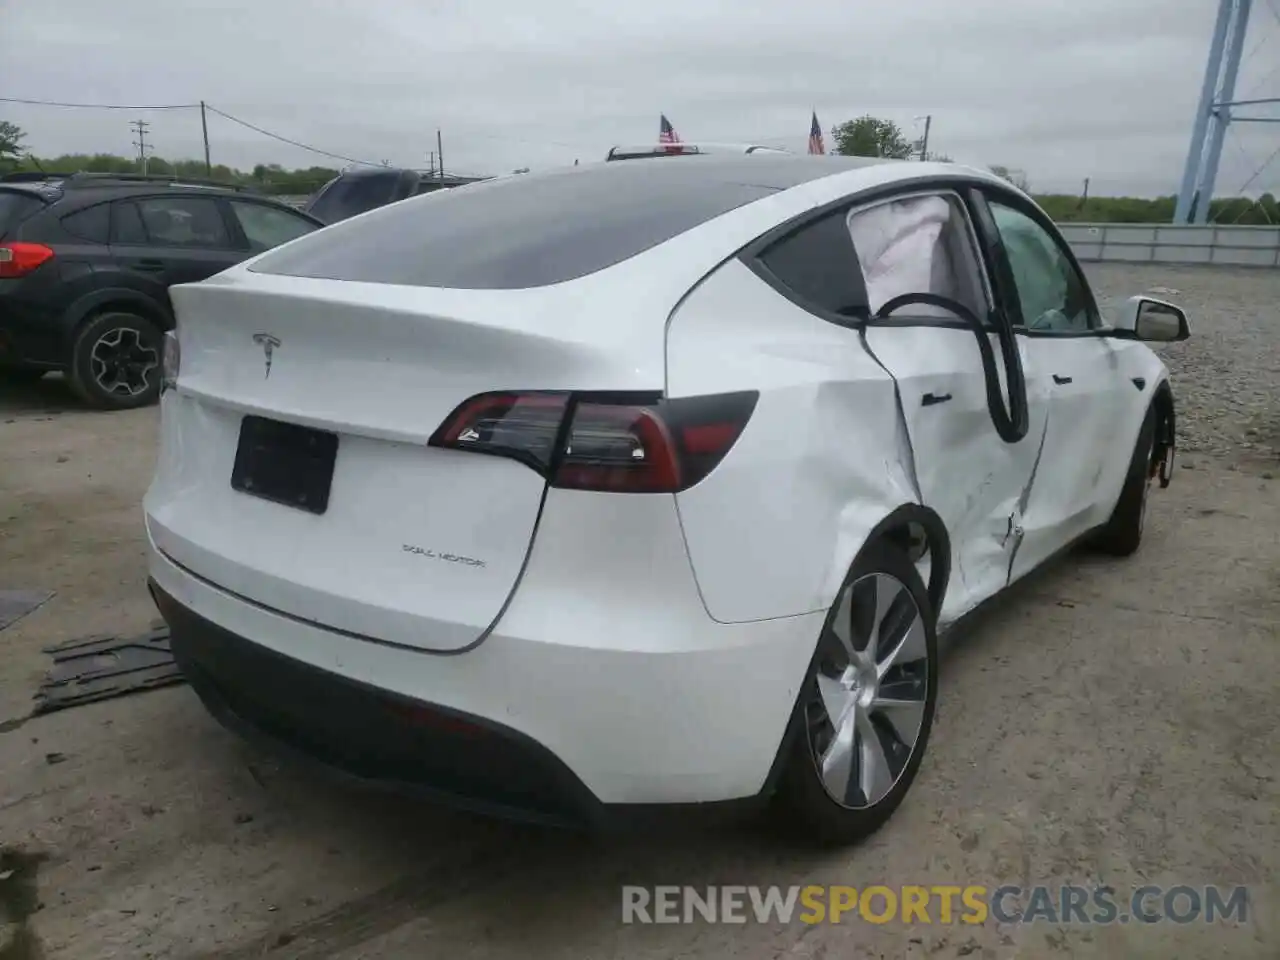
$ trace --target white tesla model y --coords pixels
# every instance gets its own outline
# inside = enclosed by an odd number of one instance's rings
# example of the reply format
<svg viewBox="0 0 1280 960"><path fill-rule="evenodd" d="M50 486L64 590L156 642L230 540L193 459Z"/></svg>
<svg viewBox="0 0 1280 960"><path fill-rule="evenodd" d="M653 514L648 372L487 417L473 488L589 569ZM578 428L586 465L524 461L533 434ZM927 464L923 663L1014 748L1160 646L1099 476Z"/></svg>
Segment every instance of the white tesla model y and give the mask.
<svg viewBox="0 0 1280 960"><path fill-rule="evenodd" d="M1188 321L1179 308L1140 296L1105 321L1083 273L1054 226L1029 198L998 178L954 165L762 154L597 164L497 180L396 203L296 240L203 282L173 289L178 328L166 345L161 454L145 503L152 589L182 668L211 711L232 729L366 780L384 781L489 812L555 822L609 823L629 814L770 800L813 837L844 843L876 829L904 798L924 756L937 696L937 631L1081 539L1121 555L1138 548L1150 484L1169 481L1175 410L1164 364L1142 341L1185 339Z"/></svg>

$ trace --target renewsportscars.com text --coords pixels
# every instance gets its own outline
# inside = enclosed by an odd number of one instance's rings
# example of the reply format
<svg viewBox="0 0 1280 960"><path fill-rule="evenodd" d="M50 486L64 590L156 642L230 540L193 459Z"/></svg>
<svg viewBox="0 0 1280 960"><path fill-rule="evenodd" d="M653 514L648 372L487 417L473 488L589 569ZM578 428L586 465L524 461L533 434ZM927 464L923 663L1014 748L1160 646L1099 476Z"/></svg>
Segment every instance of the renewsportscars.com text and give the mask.
<svg viewBox="0 0 1280 960"><path fill-rule="evenodd" d="M850 922L924 924L983 924L990 918L1006 925L1043 922L1052 924L1204 923L1247 922L1249 900L1247 887L1189 886L1140 886L1125 894L1110 886L1001 886L992 888L983 885L832 886L743 886L695 887L672 886L623 886L622 891L622 922L627 923L790 923L796 920L805 924Z"/></svg>

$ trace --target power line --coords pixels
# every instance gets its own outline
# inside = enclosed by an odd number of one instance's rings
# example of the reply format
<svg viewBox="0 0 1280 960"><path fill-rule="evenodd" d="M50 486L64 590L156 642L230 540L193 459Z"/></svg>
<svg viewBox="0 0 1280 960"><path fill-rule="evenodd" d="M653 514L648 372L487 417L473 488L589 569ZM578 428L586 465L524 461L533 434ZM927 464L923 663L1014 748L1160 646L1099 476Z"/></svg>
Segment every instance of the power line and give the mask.
<svg viewBox="0 0 1280 960"><path fill-rule="evenodd" d="M269 131L227 113L211 105L206 105L207 110L265 136L320 155L352 163L370 166L382 166L380 162L358 159L323 150Z"/></svg>
<svg viewBox="0 0 1280 960"><path fill-rule="evenodd" d="M91 103L80 103L4 97L0 97L0 102L59 107L74 108L120 110L159 110L192 109L198 108L199 104L131 105Z"/></svg>
<svg viewBox="0 0 1280 960"><path fill-rule="evenodd" d="M1253 183L1280 154L1280 147L1277 147L1268 158L1243 185L1237 193L1243 196L1243 192L1249 188Z"/></svg>

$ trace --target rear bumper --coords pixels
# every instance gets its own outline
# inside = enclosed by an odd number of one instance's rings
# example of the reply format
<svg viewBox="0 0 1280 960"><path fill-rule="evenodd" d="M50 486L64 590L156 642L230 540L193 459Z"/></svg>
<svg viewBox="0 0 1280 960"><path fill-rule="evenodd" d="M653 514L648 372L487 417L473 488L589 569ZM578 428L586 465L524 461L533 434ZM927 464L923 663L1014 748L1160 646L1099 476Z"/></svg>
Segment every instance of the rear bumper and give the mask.
<svg viewBox="0 0 1280 960"><path fill-rule="evenodd" d="M210 713L226 727L251 742L336 774L495 816L561 825L591 824L599 821L601 805L561 761L535 741L492 721L396 695L308 665L231 633L184 607L152 582L150 586L155 603L171 629L171 648L178 665Z"/></svg>
<svg viewBox="0 0 1280 960"><path fill-rule="evenodd" d="M63 355L62 341L58 326L56 311L42 307L39 303L17 295L16 285L26 282L21 279L0 281L0 367L32 367L44 369L61 368L67 360Z"/></svg>
<svg viewBox="0 0 1280 960"><path fill-rule="evenodd" d="M699 814L717 818L749 808L769 795L821 615L728 627L703 618L720 643L699 649L612 650L573 642L574 618L561 613L556 625L568 638L558 644L539 638L534 630L506 631L546 621L538 611L523 619L515 605L484 644L464 654L441 655L370 643L282 615L226 592L179 566L151 547L152 594L172 629L174 656L213 715L233 730L353 777L485 813L549 823L603 827Z"/></svg>

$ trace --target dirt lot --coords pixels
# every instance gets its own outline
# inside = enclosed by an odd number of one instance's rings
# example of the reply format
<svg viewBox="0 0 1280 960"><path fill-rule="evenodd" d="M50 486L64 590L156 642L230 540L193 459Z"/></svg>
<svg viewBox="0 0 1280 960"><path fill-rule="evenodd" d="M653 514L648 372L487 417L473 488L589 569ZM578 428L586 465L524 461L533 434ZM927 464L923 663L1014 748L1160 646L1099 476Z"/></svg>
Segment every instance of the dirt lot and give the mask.
<svg viewBox="0 0 1280 960"><path fill-rule="evenodd" d="M57 590L46 606L0 633L0 895L0 909L23 920L0 933L3 960L141 958L600 958L1140 957L1280 957L1280 695L1280 463L1266 441L1280 433L1276 382L1211 390L1212 371L1276 368L1280 276L1107 267L1096 278L1112 294L1168 285L1199 309L1197 339L1169 359L1205 416L1187 416L1195 440L1170 489L1156 495L1145 547L1128 562L1073 555L1038 574L962 629L949 643L935 735L915 789L890 825L863 847L833 855L800 851L757 831L605 841L497 824L341 788L266 758L219 729L184 686L28 719L33 691L49 664L41 646L90 633L143 630L155 615L145 591L139 502L152 466L155 411L103 416L74 409L56 380L0 398L0 586ZM867 925L622 925L620 884L743 884L1110 884L1122 891L1144 884L1247 884L1253 892L1244 925Z"/></svg>

